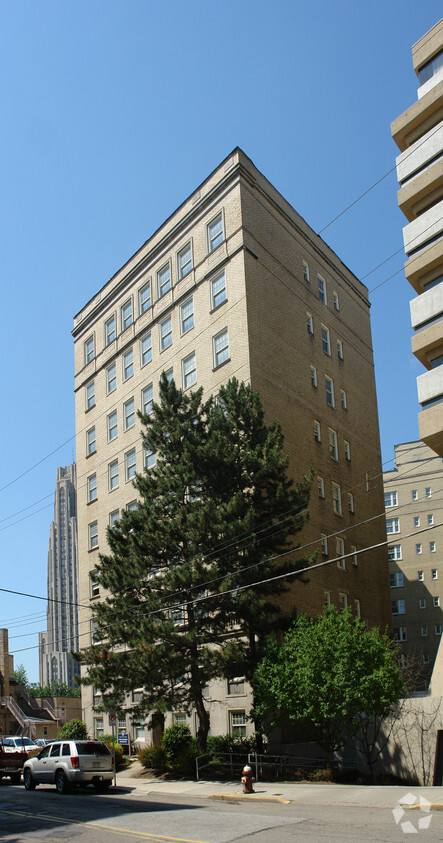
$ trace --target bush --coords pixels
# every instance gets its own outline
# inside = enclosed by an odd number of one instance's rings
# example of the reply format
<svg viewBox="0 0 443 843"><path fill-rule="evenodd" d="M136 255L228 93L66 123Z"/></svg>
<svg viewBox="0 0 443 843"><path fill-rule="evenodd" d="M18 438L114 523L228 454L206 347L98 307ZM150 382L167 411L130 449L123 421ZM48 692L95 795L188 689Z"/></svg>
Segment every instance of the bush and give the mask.
<svg viewBox="0 0 443 843"><path fill-rule="evenodd" d="M74 718L63 725L61 730L56 736L57 740L69 739L76 740L86 740L89 738L86 724L82 721Z"/></svg>
<svg viewBox="0 0 443 843"><path fill-rule="evenodd" d="M226 733L225 735L209 736L207 742L207 752L212 755L217 756L217 754L233 752L239 754L247 754L256 751L256 734L248 738L244 737L236 737Z"/></svg>
<svg viewBox="0 0 443 843"><path fill-rule="evenodd" d="M117 771L125 767L128 763L125 756L123 746L116 741L114 743L115 751L115 755L116 769ZM103 735L101 738L102 742L106 744L109 748L112 753L113 743L112 735Z"/></svg>
<svg viewBox="0 0 443 843"><path fill-rule="evenodd" d="M192 738L189 744L183 747L171 764L173 772L185 776L190 777L190 776L194 777L196 768L195 764L195 760L198 755L201 754L196 738Z"/></svg>
<svg viewBox="0 0 443 843"><path fill-rule="evenodd" d="M163 734L161 742L167 758L168 762L172 763L176 762L181 755L191 746L193 740L191 734L189 726L177 723L166 729Z"/></svg>
<svg viewBox="0 0 443 843"><path fill-rule="evenodd" d="M167 766L167 762L165 750L160 746L153 745L143 748L138 754L138 759L143 767L154 770L156 772L164 772Z"/></svg>

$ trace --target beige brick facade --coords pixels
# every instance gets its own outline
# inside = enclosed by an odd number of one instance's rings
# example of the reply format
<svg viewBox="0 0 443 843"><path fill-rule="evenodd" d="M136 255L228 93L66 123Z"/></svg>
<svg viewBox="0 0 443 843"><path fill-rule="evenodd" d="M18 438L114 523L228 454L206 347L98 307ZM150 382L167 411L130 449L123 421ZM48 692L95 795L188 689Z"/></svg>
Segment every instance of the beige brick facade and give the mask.
<svg viewBox="0 0 443 843"><path fill-rule="evenodd" d="M151 384L156 399L161 372L172 370L176 383L183 386L185 360L187 377L208 394L217 392L220 385L234 375L260 392L268 421L281 420L292 474L297 479L313 466L317 473L309 509L310 518L299 540L304 549L294 555L294 560L316 551L320 563L350 552L355 556L312 570L304 583L295 582L285 600L285 608L319 614L326 601L350 605L370 622L384 628L390 621L387 554L385 548L359 552L384 540L383 491L376 398L367 290L255 167L238 147L83 308L74 320L78 512L79 590L80 612L80 643L89 644L89 624L96 599L89 580L99 552L106 552L106 528L112 515L134 501L135 492L125 472L135 456L136 471L143 469L139 422L132 423L132 398L135 410L142 409L143 393ZM211 716L212 728L225 732L233 713L247 710L250 697L238 695L234 710L227 690L218 683L214 695L223 714ZM83 699L84 715L92 724L92 694L86 688ZM147 283L151 284L149 306L143 311ZM171 337L173 341L163 350L160 344ZM241 729L240 714L233 728ZM153 344L150 358L148 334Z"/></svg>

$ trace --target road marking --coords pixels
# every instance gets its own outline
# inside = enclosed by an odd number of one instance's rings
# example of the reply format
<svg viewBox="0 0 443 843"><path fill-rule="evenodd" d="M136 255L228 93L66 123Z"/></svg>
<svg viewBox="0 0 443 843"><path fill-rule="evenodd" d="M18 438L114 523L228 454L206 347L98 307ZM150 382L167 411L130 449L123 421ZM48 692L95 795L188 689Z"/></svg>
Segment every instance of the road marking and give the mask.
<svg viewBox="0 0 443 843"><path fill-rule="evenodd" d="M141 839L171 841L174 843L208 843L208 841L204 841L193 839L183 838L179 838L158 834L151 834L144 832L140 832L123 829L97 823L81 822L62 817L55 817L45 814L38 814L0 809L1 813L25 817L30 817L34 819L56 822L69 823L73 825L78 825L83 827L96 828L122 835L131 835L136 838Z"/></svg>

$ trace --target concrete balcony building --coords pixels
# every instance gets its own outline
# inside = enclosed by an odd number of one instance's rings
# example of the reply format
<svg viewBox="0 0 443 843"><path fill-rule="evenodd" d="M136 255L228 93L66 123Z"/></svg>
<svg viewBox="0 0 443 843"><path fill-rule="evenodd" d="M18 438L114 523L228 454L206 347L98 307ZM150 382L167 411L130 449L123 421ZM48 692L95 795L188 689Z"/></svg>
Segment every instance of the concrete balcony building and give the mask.
<svg viewBox="0 0 443 843"><path fill-rule="evenodd" d="M418 399L422 409L419 415L420 438L439 455L443 456L443 209L443 18L412 47L413 64L419 83L418 100L392 123L392 135L402 153L396 159L399 186L398 203L408 221L403 230L404 246L407 259L405 265L406 277L418 295L411 303L411 322L416 333L412 340L412 351L428 371L417 378Z"/></svg>

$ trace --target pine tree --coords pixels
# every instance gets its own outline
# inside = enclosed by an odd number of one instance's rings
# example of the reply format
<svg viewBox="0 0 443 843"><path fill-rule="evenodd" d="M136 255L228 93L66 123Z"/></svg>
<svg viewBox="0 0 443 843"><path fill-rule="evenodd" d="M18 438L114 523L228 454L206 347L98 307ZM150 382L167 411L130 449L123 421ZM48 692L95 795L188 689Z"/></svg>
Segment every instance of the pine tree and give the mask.
<svg viewBox="0 0 443 843"><path fill-rule="evenodd" d="M216 400L202 401L202 391L184 393L162 375L159 401L148 416L142 416L144 449L157 455L155 465L136 477L134 484L140 498L137 510L123 512L120 523L108 530L109 555L101 556L94 578L108 594L97 606L95 642L80 657L89 668L86 682L102 690L104 709L121 708L126 692L142 687L144 696L137 711L195 710L199 719L198 740L204 750L209 727L209 717L205 702L205 688L213 678L241 673L251 678L261 654L264 636L279 617L278 596L284 587L283 580L252 586L286 570L286 564L272 558L288 547L288 539L302 527L309 491L308 479L294 488L287 476L288 461L283 452L283 437L279 423L267 427L258 395L235 379L222 388Z"/></svg>

